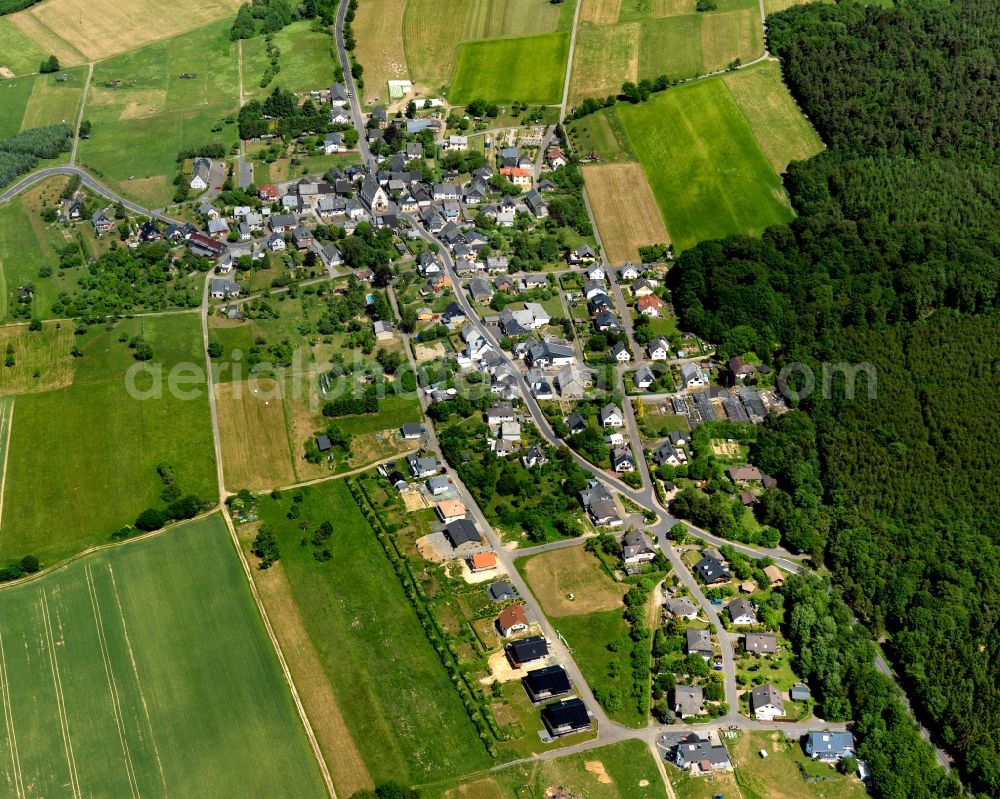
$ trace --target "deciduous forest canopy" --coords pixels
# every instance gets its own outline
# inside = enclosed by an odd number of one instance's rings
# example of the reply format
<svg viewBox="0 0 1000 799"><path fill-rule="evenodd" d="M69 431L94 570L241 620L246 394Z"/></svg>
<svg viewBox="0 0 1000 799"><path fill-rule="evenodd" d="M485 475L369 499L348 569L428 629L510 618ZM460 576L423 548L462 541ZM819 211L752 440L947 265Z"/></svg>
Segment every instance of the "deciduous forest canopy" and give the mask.
<svg viewBox="0 0 1000 799"><path fill-rule="evenodd" d="M767 425L756 446L757 461L781 482L762 502L763 521L780 529L787 543L825 559L850 606L876 634L887 633L887 649L916 700L917 712L938 732L971 788L983 796L1000 796L1000 635L1000 499L991 481L1000 468L996 353L1000 351L1000 248L997 136L1000 129L1000 23L993 0L905 0L891 10L849 2L796 7L768 18L770 50L779 56L790 87L830 149L790 168L785 182L798 216L791 224L771 229L759 240L740 237L705 243L682 254L669 280L684 327L722 344L722 356L753 350L770 363L868 362L877 369L877 398L869 400L862 380L856 399L845 399L841 383L828 399L816 394L800 402L801 409ZM878 687L840 674L821 682L833 705L838 696L852 702L877 772L874 789L882 796L941 796L953 791L923 758L906 758L907 741L884 733L900 722L892 708L871 700ZM821 633L803 624L797 638L814 644ZM791 601L812 602L805 590ZM807 669L819 678L823 664Z"/></svg>

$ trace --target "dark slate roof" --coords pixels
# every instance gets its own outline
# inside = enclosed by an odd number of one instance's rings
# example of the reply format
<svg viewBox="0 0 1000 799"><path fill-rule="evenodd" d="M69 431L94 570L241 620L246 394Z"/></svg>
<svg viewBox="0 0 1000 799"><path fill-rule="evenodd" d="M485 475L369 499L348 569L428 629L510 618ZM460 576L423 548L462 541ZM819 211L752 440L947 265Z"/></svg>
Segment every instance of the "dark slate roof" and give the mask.
<svg viewBox="0 0 1000 799"><path fill-rule="evenodd" d="M591 721L584 702L578 698L572 698L546 706L542 711L542 718L550 728L557 728L568 725L572 729L584 728L590 725Z"/></svg>
<svg viewBox="0 0 1000 799"><path fill-rule="evenodd" d="M444 533L451 543L453 547L458 547L466 543L481 543L481 536L473 523L467 519L460 519L446 525Z"/></svg>
<svg viewBox="0 0 1000 799"><path fill-rule="evenodd" d="M523 679L524 683L531 693L535 695L548 692L553 696L568 692L570 688L570 681L563 667L556 665L529 671Z"/></svg>
<svg viewBox="0 0 1000 799"><path fill-rule="evenodd" d="M520 663L527 662L546 656L549 651L548 643L542 636L533 636L515 641L508 645L507 650L515 661Z"/></svg>

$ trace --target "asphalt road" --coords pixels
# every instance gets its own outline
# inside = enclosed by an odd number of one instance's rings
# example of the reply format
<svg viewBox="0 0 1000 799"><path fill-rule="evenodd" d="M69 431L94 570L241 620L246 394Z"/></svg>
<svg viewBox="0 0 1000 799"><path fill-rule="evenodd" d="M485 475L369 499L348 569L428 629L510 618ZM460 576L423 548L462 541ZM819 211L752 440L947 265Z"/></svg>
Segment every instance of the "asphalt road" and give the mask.
<svg viewBox="0 0 1000 799"><path fill-rule="evenodd" d="M137 215L150 217L166 223L180 223L180 221L167 216L156 210L145 208L112 191L83 170L74 166L46 167L23 178L0 195L0 203L8 201L21 192L48 178L63 175L79 175L83 185L93 192L113 202L119 202L129 211Z"/></svg>
<svg viewBox="0 0 1000 799"><path fill-rule="evenodd" d="M360 101L354 79L351 72L349 55L344 45L343 29L349 0L341 0L336 20L335 31L336 45L340 62L344 76L344 85L349 95L353 123L359 134L358 148L362 158L362 164L374 171L376 164L368 145Z"/></svg>

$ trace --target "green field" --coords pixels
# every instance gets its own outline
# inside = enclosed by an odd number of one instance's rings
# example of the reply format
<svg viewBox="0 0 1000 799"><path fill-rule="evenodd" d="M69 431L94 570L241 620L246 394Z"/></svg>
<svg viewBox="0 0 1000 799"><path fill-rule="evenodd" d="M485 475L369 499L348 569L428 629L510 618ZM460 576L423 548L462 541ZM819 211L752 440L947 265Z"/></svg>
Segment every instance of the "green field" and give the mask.
<svg viewBox="0 0 1000 799"><path fill-rule="evenodd" d="M79 159L127 195L154 206L164 205L173 194L172 182L175 172L178 151L212 142L236 143L236 124L223 125L221 131L211 131L227 115L235 112L238 105L238 70L236 45L228 39L229 21L223 21L167 41L141 48L96 64L85 115L93 124L92 137L80 143ZM196 73L196 79L181 79L181 73ZM108 82L122 81L122 86L110 87Z"/></svg>
<svg viewBox="0 0 1000 799"><path fill-rule="evenodd" d="M392 566L342 480L335 480L305 489L297 520L287 518L293 499L289 490L277 501L263 497L259 507L261 518L274 530L280 544L281 562L293 595L355 743L375 782L394 778L405 783L430 782L484 768L491 763L440 660L430 644ZM326 519L334 524L334 533L325 543L332 556L326 563L315 560L308 536ZM306 533L299 525L306 521Z"/></svg>
<svg viewBox="0 0 1000 799"><path fill-rule="evenodd" d="M328 89L332 85L336 63L333 56L334 38L327 33L313 30L311 21L305 20L291 24L275 34L274 41L280 52L280 71L266 91L270 91L276 84L286 91L305 92L312 90ZM257 87L260 75L244 73L245 88Z"/></svg>
<svg viewBox="0 0 1000 799"><path fill-rule="evenodd" d="M21 123L21 130L61 123L65 123L75 127L78 117L88 70L82 67L58 73L66 77L66 81L59 81L55 75L39 75L35 80Z"/></svg>
<svg viewBox="0 0 1000 799"><path fill-rule="evenodd" d="M763 40L757 5L745 7L744 0L722 6L730 10L702 13L687 13L628 21L610 25L580 24L575 52L570 97L574 103L590 97L602 98L619 92L624 82L655 78L664 75L673 80L691 78L722 68L736 58L747 62L763 54Z"/></svg>
<svg viewBox="0 0 1000 799"><path fill-rule="evenodd" d="M821 151L824 146L819 136L800 110L782 78L780 66L777 62L767 61L749 68L725 75L724 80L738 106L743 113L763 152L777 172L784 172L791 161L804 160Z"/></svg>
<svg viewBox="0 0 1000 799"><path fill-rule="evenodd" d="M721 79L712 78L664 92L639 105L616 108L633 148L645 170L675 247L685 250L700 241L738 233L758 235L767 227L789 221L793 215L779 177L757 144L743 114Z"/></svg>
<svg viewBox="0 0 1000 799"><path fill-rule="evenodd" d="M5 66L17 75L22 75L37 72L40 64L48 55L6 18L0 16L0 66Z"/></svg>
<svg viewBox="0 0 1000 799"><path fill-rule="evenodd" d="M466 18L465 39L488 39L513 36L529 36L571 29L576 3L571 0L565 0L557 5L545 0L472 0ZM442 37L448 33L442 28Z"/></svg>
<svg viewBox="0 0 1000 799"><path fill-rule="evenodd" d="M128 368L135 363L126 344L119 341L119 334L142 334L152 346L155 364L163 364L164 377L176 363L204 364L197 315L181 314L122 321L112 330L93 328L76 342L84 354L76 359L73 385L57 390L18 397L8 460L0 534L0 558L18 557L31 552L48 564L89 546L106 542L110 534L124 524L131 523L144 508L162 505L158 497L164 486L155 468L162 462L171 464L181 491L214 501L216 494L214 456L204 382L192 387L201 395L194 399L180 399L164 388L162 398L141 400L129 395L124 377Z"/></svg>
<svg viewBox="0 0 1000 799"><path fill-rule="evenodd" d="M535 104L557 104L561 101L569 44L569 35L565 33L554 33L549 35L462 43L456 71L448 101L459 106L479 97L492 102L509 102L518 101Z"/></svg>
<svg viewBox="0 0 1000 799"><path fill-rule="evenodd" d="M31 76L0 81L0 138L9 137L19 132L21 128L21 123L35 84L36 77Z"/></svg>
<svg viewBox="0 0 1000 799"><path fill-rule="evenodd" d="M583 797L590 799L666 799L667 795L660 773L649 749L639 740L628 740L553 760L524 763L491 772L460 783L452 781L423 788L420 794L430 799L547 799L552 796Z"/></svg>
<svg viewBox="0 0 1000 799"><path fill-rule="evenodd" d="M96 552L41 578L0 592L0 668L6 724L0 727L0 785L5 796L323 796L326 789L222 519L216 516L178 527L158 537Z"/></svg>

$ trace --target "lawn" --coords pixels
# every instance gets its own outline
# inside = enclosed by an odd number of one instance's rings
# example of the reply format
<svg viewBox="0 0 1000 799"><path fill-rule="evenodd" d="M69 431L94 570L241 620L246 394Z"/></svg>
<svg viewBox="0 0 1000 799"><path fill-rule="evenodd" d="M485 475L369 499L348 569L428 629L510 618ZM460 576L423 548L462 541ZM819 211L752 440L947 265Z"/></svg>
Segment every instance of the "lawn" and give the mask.
<svg viewBox="0 0 1000 799"><path fill-rule="evenodd" d="M833 799L862 799L868 795L863 784L854 776L841 776L831 767L818 764L807 758L798 742L788 741L781 732L751 732L742 734L734 741L726 741L737 769L736 780L745 799ZM806 782L799 768L804 768L815 780ZM762 749L770 753L766 759L760 757L758 753Z"/></svg>
<svg viewBox="0 0 1000 799"><path fill-rule="evenodd" d="M162 505L159 496L163 486L156 467L165 462L172 466L178 487L185 493L212 500L216 497L214 458L204 381L193 387L199 396L183 400L164 388L160 398L140 399L129 394L125 372L135 362L126 344L119 341L119 334L142 334L152 347L156 364L163 364L164 377L178 362L200 364L201 335L196 314L180 314L122 321L112 331L96 327L75 342L85 354L76 360L73 384L61 389L18 396L5 482L0 557L5 559L33 553L49 564L87 547L107 541L109 535L124 524L131 523L144 508ZM148 387L148 381L136 380L136 387Z"/></svg>
<svg viewBox="0 0 1000 799"><path fill-rule="evenodd" d="M361 757L376 782L394 778L405 783L428 782L486 767L490 761L440 660L420 626L415 611L374 534L341 479L304 489L297 519L287 519L294 498L289 490L278 501L262 497L259 513L278 538L282 566L306 628ZM325 520L333 522L335 532L324 544L332 556L324 563L313 557L314 546L299 543ZM299 527L306 521L306 533Z"/></svg>
<svg viewBox="0 0 1000 799"><path fill-rule="evenodd" d="M220 516L182 525L159 537L102 550L39 579L0 591L0 671L3 677L6 724L0 731L0 757L5 765L0 781L5 796L63 795L68 787L75 796L166 796L205 797L259 795L322 796L325 788L287 686Z"/></svg>
<svg viewBox="0 0 1000 799"><path fill-rule="evenodd" d="M669 242L669 237L644 172L638 164L624 164L585 165L582 170L589 200L600 233L605 255L612 264L619 264L625 261L639 262L639 246Z"/></svg>
<svg viewBox="0 0 1000 799"><path fill-rule="evenodd" d="M509 102L518 101L535 104L558 104L561 100L570 36L565 33L554 33L549 35L462 43L455 75L449 95L450 103L462 105L478 97L493 102Z"/></svg>
<svg viewBox="0 0 1000 799"><path fill-rule="evenodd" d="M465 783L448 782L423 788L420 793L430 799L547 799L554 796L583 797L590 799L666 799L667 795L657 766L649 749L639 740L628 740L552 760L522 763L494 771L488 776L479 776Z"/></svg>
<svg viewBox="0 0 1000 799"><path fill-rule="evenodd" d="M823 150L823 144L816 132L800 110L782 78L780 66L777 62L767 61L749 68L725 75L724 81L747 121L764 154L778 173L784 172L791 161L804 160Z"/></svg>
<svg viewBox="0 0 1000 799"><path fill-rule="evenodd" d="M780 179L757 144L744 116L721 79L713 78L664 92L641 105L619 107L617 111L649 180L675 247L681 251L701 241L737 233L759 235L766 227L787 222L793 217Z"/></svg>
<svg viewBox="0 0 1000 799"><path fill-rule="evenodd" d="M124 193L152 206L164 205L172 197L178 151L212 142L235 143L237 138L236 124L221 125L223 118L237 110L238 76L236 45L228 39L229 22L212 24L194 33L142 48L96 65L85 116L93 123L92 137L80 143L80 160ZM196 73L195 79L181 79L181 73ZM111 87L107 83L122 80L123 86Z"/></svg>
<svg viewBox="0 0 1000 799"><path fill-rule="evenodd" d="M223 17L228 28L239 5L238 0L176 0L170 4L168 14L162 5L151 0L46 0L11 16L10 21L47 53L55 53L65 67L105 59L148 44L193 31ZM194 34L190 38L197 41L200 35Z"/></svg>
<svg viewBox="0 0 1000 799"><path fill-rule="evenodd" d="M83 67L58 73L66 77L66 81L59 81L55 75L40 75L36 77L21 123L22 130L62 123L69 124L75 128L83 95L88 70Z"/></svg>
<svg viewBox="0 0 1000 799"><path fill-rule="evenodd" d="M41 62L47 58L48 54L39 47L4 16L0 21L0 65L9 69L17 75L22 75L37 72Z"/></svg>

